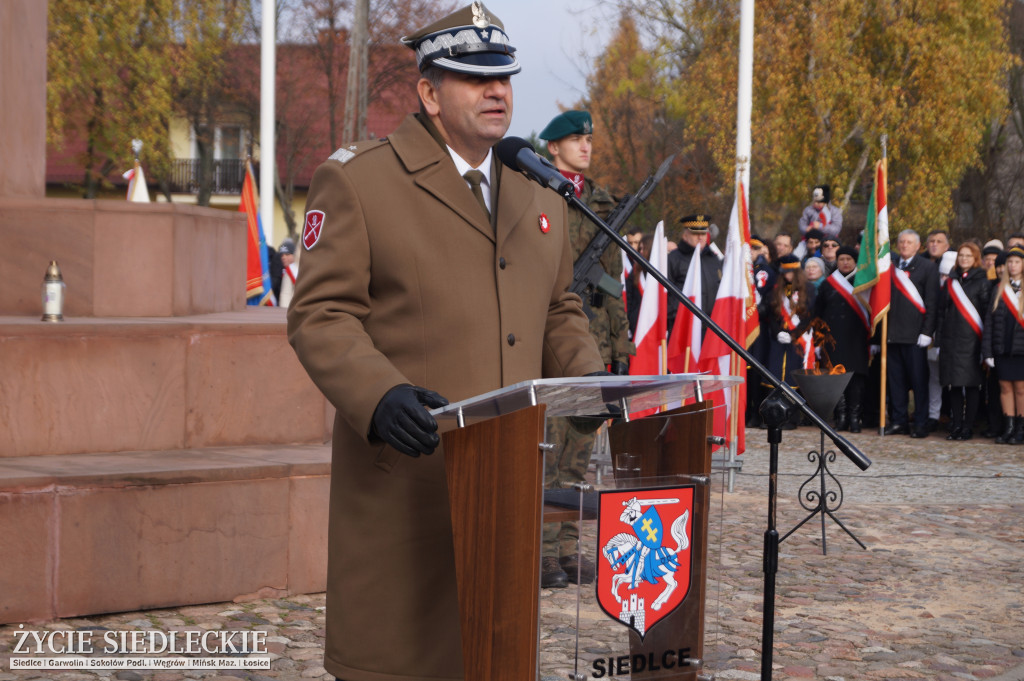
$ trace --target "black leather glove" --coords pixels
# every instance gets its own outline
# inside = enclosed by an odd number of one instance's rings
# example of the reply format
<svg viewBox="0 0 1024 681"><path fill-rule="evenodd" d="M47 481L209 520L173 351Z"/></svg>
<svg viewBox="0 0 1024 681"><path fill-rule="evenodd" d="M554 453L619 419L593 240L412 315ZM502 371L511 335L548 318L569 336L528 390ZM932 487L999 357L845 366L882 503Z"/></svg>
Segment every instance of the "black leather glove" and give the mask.
<svg viewBox="0 0 1024 681"><path fill-rule="evenodd" d="M608 417L602 418L598 416L569 416L568 420L573 429L582 434L589 434L597 431ZM613 376L616 374L606 371L598 371L586 374L585 377ZM617 414L621 416L621 409L614 405L606 403L606 407L613 416Z"/></svg>
<svg viewBox="0 0 1024 681"><path fill-rule="evenodd" d="M380 439L406 455L417 457L421 454L432 454L440 441L437 431L437 423L425 407L435 408L447 405L449 401L439 394L421 387L403 384L392 388L382 397L375 410L371 422L371 431Z"/></svg>
<svg viewBox="0 0 1024 681"><path fill-rule="evenodd" d="M620 376L624 375L628 375L629 369L628 363L619 360L611 361L610 368L610 372L611 374Z"/></svg>

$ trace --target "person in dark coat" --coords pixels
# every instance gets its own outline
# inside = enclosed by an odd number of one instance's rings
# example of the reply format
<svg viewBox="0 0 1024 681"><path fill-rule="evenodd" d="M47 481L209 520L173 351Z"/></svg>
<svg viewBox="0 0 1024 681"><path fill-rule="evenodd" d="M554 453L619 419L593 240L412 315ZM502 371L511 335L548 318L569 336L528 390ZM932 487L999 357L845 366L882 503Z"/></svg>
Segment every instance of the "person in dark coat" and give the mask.
<svg viewBox="0 0 1024 681"><path fill-rule="evenodd" d="M1015 246L1007 253L1006 264L1000 283L994 291L994 299L987 309L982 340L982 353L988 366L994 369L999 381L1000 395L1004 424L1003 431L994 441L999 444L1018 443L1024 442L1024 306L1022 300L1021 288L1024 277L1024 249Z"/></svg>
<svg viewBox="0 0 1024 681"><path fill-rule="evenodd" d="M960 245L957 251L956 265L951 272L941 292L936 345L939 349L939 385L950 388L951 426L947 440L970 440L973 435L973 428L980 400L981 387L984 381L981 358L981 345L984 315L989 306L991 287L982 264L980 248L970 241Z"/></svg>
<svg viewBox="0 0 1024 681"><path fill-rule="evenodd" d="M897 237L897 250L899 257L893 259L893 265L888 333L888 354L887 375L892 419L885 429L885 435L906 434L916 438L927 437L928 403L929 405L927 349L932 343L936 327L939 289L939 277L937 265L925 256L919 255L921 244L920 236L912 230L904 230ZM915 409L913 429L909 424L909 391L914 393Z"/></svg>
<svg viewBox="0 0 1024 681"><path fill-rule="evenodd" d="M755 290L755 296L759 318L759 334L749 349L750 353L763 365L767 366L768 362L770 329L768 321L769 315L769 297L779 273L772 262L770 242L753 234L749 242L751 250ZM746 427L760 427L762 422L759 410L760 405L767 394L761 379L752 377L748 383L747 396ZM748 375L755 370L748 368Z"/></svg>
<svg viewBox="0 0 1024 681"><path fill-rule="evenodd" d="M770 297L769 310L769 338L768 369L781 380L798 389L793 373L802 369L804 357L799 349L801 336L810 329L814 299L814 288L808 284L798 258L791 254L779 259L779 277ZM794 419L784 427L794 428L799 420L799 411Z"/></svg>
<svg viewBox="0 0 1024 681"><path fill-rule="evenodd" d="M679 221L683 228L682 237L678 243L678 248L670 252L667 259L669 280L682 291L688 270L697 246L701 247L701 294L700 308L710 317L722 275L722 260L708 247L708 235L711 216L699 214L682 217ZM673 329L675 314L681 301L675 296L671 294L668 303L668 330Z"/></svg>
<svg viewBox="0 0 1024 681"><path fill-rule="evenodd" d="M834 345L823 347L824 358L833 366L842 365L852 376L836 409L836 429L859 433L862 428L864 394L868 371L870 328L870 314L867 309L853 293L853 280L856 270L858 253L856 249L849 247L841 247L837 256L837 270L818 287L814 308L814 317L826 323Z"/></svg>

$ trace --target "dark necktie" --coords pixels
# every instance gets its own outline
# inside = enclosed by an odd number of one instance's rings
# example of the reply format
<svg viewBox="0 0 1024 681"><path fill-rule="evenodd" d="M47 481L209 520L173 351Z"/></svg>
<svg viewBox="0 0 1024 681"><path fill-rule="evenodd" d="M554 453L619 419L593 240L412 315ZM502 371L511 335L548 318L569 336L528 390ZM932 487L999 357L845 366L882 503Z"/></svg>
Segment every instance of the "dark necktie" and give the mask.
<svg viewBox="0 0 1024 681"><path fill-rule="evenodd" d="M463 176L470 184L471 191L485 213L489 217L490 213L487 207L483 193L481 184L485 176L481 171L473 169L466 172Z"/></svg>
<svg viewBox="0 0 1024 681"><path fill-rule="evenodd" d="M901 259L899 266L899 269L905 271L907 268L909 263L905 260Z"/></svg>

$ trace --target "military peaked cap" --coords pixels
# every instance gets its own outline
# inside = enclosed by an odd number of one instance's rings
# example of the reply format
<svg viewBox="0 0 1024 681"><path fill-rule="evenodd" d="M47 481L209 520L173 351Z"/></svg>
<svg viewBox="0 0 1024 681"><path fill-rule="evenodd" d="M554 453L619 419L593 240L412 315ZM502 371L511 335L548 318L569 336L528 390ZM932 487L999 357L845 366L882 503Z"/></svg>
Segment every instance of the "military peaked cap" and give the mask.
<svg viewBox="0 0 1024 681"><path fill-rule="evenodd" d="M685 228L695 233L702 234L707 233L711 219L711 215L699 214L685 216L679 219L679 223Z"/></svg>
<svg viewBox="0 0 1024 681"><path fill-rule="evenodd" d="M421 72L431 65L445 70L473 75L500 77L520 73L521 67L515 56L516 49L509 44L502 22L485 8L482 2L473 3L408 36L401 38L402 43L415 50L418 67Z"/></svg>

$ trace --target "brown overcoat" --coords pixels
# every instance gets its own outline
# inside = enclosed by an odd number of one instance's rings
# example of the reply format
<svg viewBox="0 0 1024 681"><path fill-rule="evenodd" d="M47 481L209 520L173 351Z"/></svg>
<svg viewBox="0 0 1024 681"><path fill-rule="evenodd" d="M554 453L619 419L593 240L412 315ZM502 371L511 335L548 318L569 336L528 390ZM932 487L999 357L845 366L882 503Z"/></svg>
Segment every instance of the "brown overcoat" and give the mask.
<svg viewBox="0 0 1024 681"><path fill-rule="evenodd" d="M501 173L492 209L497 210L494 229L446 152L415 116L409 116L390 138L341 151L316 170L306 209L324 211L320 240L302 255L301 272L288 314L289 339L310 376L338 410L334 433L329 538L326 670L347 681L461 678L462 667L450 521L442 450L429 457L411 458L368 438L373 412L383 394L396 384L409 383L435 390L453 402L527 379L581 375L604 369L577 297L565 292L572 270L564 201L508 169ZM541 230L542 215L551 228Z"/></svg>

